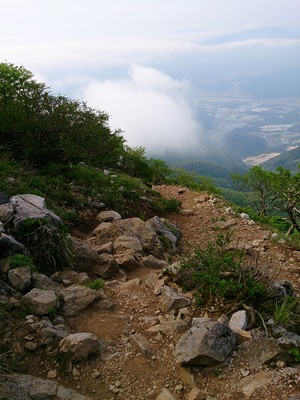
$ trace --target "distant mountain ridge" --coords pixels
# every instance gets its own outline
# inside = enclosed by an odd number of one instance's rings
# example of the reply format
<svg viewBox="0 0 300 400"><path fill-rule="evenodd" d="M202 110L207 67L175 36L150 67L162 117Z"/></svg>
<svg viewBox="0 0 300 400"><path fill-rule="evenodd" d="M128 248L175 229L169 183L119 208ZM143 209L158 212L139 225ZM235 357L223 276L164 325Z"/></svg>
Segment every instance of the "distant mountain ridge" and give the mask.
<svg viewBox="0 0 300 400"><path fill-rule="evenodd" d="M264 169L270 170L274 170L278 167L281 166L292 171L293 172L298 172L299 170L298 166L300 163L300 147L296 148L282 153L276 157L273 158L265 162L260 164Z"/></svg>

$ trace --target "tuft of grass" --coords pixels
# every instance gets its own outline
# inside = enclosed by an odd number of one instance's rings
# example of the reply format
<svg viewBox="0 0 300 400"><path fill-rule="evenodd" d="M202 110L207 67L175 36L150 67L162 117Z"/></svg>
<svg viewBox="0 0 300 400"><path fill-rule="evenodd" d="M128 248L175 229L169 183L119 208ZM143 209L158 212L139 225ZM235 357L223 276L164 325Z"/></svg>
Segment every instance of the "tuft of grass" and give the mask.
<svg viewBox="0 0 300 400"><path fill-rule="evenodd" d="M21 254L15 254L9 258L9 262L10 268L24 267L28 267L31 271L35 271L36 269L36 268L31 258L25 255Z"/></svg>
<svg viewBox="0 0 300 400"><path fill-rule="evenodd" d="M227 248L231 240L230 235L219 233L214 242L209 242L204 250L198 250L192 255L182 261L180 270L176 277L177 282L186 290L194 290L196 303L198 307L214 304L222 304L231 303L242 304L244 303L254 308L261 307L259 306L272 298L271 277L268 269L260 269L258 266L258 261L251 259L246 262L246 253L242 251Z"/></svg>
<svg viewBox="0 0 300 400"><path fill-rule="evenodd" d="M55 226L47 220L35 220L27 219L22 224L15 232L15 236L20 242L24 244L31 258L33 259L38 271L50 275L55 272L63 269L72 267L73 263L73 251L70 238L64 226Z"/></svg>
<svg viewBox="0 0 300 400"><path fill-rule="evenodd" d="M295 317L296 319L298 300L295 298L290 296L286 296L281 303L277 302L276 301L276 305L274 315L274 319L275 323L284 327L288 329L293 327L295 323Z"/></svg>
<svg viewBox="0 0 300 400"><path fill-rule="evenodd" d="M100 290L104 288L105 284L105 282L101 279L99 278L92 281L87 281L83 283L83 285L91 289L96 290Z"/></svg>
<svg viewBox="0 0 300 400"><path fill-rule="evenodd" d="M300 352L298 348L294 347L292 348L291 348L289 352L291 355L294 361L298 363L300 362Z"/></svg>

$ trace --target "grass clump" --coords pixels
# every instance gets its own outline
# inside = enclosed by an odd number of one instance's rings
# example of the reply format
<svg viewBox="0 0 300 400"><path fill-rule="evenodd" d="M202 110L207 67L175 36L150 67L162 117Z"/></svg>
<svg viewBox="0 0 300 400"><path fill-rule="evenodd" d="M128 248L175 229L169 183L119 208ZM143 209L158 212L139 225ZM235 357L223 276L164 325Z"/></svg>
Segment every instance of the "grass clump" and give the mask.
<svg viewBox="0 0 300 400"><path fill-rule="evenodd" d="M73 251L70 238L65 227L63 225L55 226L48 220L33 219L27 219L22 224L15 232L15 236L20 242L24 244L29 255L33 259L38 271L50 275L55 272L63 269L72 267L73 263Z"/></svg>
<svg viewBox="0 0 300 400"><path fill-rule="evenodd" d="M15 254L9 258L9 262L10 268L27 267L32 271L35 271L36 269L36 268L31 258L25 255L21 254Z"/></svg>
<svg viewBox="0 0 300 400"><path fill-rule="evenodd" d="M274 315L274 320L277 325L280 325L288 329L290 329L294 327L295 321L297 318L297 312L298 300L295 298L291 296L287 296L280 302L276 302L276 305Z"/></svg>
<svg viewBox="0 0 300 400"><path fill-rule="evenodd" d="M96 290L100 290L104 288L105 284L105 282L101 279L99 278L92 281L87 281L83 283L83 285L91 289Z"/></svg>
<svg viewBox="0 0 300 400"><path fill-rule="evenodd" d="M245 252L238 250L229 248L230 239L230 235L218 234L214 242L209 242L204 250L197 250L193 255L182 261L180 271L176 278L179 283L187 290L195 289L195 298L197 306L208 306L214 304L223 304L229 303L246 304L251 307L256 308L265 303L271 295L270 277L266 270L260 271L257 265L257 260L250 259L246 262L246 256Z"/></svg>

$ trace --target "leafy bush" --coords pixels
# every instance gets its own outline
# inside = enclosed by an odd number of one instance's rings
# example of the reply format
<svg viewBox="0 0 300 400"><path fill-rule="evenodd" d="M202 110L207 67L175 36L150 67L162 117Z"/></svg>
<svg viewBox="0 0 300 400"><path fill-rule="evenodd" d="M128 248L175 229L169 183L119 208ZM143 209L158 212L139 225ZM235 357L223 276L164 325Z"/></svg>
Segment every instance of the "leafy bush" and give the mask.
<svg viewBox="0 0 300 400"><path fill-rule="evenodd" d="M49 275L55 272L72 266L73 262L73 253L70 239L64 226L54 226L47 220L33 219L26 219L15 233L15 237L22 243L24 244L29 255L33 260L39 271Z"/></svg>

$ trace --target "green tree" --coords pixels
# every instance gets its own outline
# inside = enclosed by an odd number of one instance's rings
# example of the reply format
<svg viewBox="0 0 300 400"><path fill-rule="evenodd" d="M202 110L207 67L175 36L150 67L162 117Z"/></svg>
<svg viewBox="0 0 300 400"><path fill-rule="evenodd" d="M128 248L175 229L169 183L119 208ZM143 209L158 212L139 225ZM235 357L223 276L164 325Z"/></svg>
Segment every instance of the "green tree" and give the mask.
<svg viewBox="0 0 300 400"><path fill-rule="evenodd" d="M123 151L124 140L119 131L111 132L108 122L108 115L98 110L88 107L84 102L73 100L61 95L55 96L48 91L45 85L36 82L31 72L22 67L17 67L12 64L0 63L0 146L11 153L16 160L26 161L37 168L49 162L73 162L84 161L96 166L109 165L115 165Z"/></svg>
<svg viewBox="0 0 300 400"><path fill-rule="evenodd" d="M242 192L258 215L266 215L271 210L279 195L278 191L274 191L274 178L275 178L273 173L265 170L259 166L255 166L250 169L248 173L241 175L236 173L231 175L232 180L237 189Z"/></svg>

